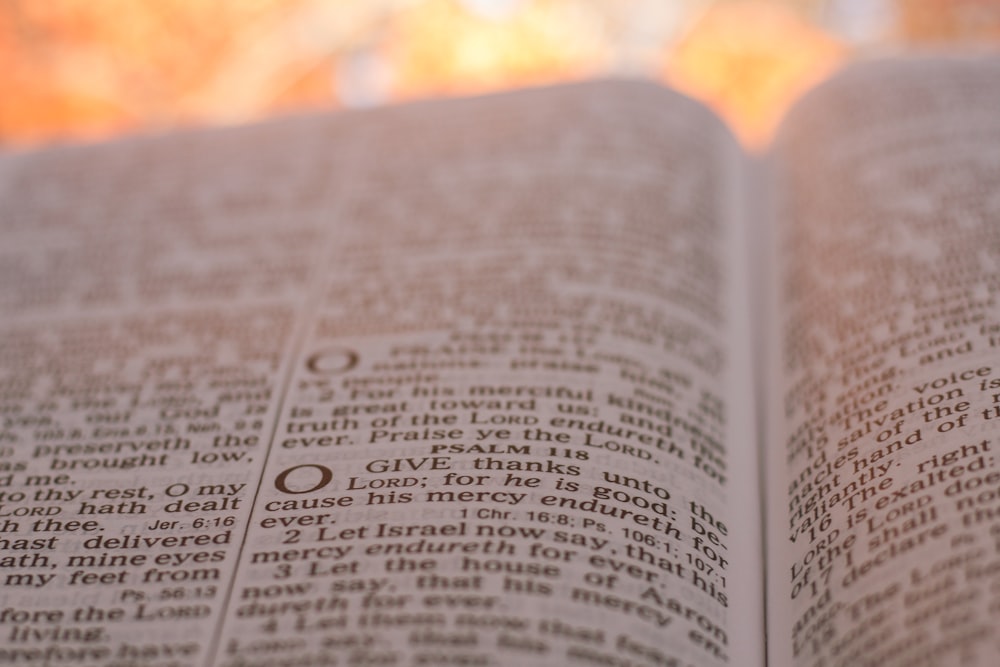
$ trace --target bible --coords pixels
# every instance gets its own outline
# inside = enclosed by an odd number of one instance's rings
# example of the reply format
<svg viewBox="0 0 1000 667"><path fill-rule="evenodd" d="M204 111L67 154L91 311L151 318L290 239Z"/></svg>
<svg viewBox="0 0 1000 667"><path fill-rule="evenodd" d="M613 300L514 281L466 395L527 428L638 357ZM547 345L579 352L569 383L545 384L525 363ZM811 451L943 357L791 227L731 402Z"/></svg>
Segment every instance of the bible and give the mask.
<svg viewBox="0 0 1000 667"><path fill-rule="evenodd" d="M49 666L590 665L633 667L748 665L993 665L1000 652L1000 471L995 460L1000 407L1000 63L993 57L875 61L854 66L805 96L785 119L765 156L748 156L717 117L692 100L648 82L599 81L362 111L289 118L246 127L193 130L0 155L0 664Z"/></svg>

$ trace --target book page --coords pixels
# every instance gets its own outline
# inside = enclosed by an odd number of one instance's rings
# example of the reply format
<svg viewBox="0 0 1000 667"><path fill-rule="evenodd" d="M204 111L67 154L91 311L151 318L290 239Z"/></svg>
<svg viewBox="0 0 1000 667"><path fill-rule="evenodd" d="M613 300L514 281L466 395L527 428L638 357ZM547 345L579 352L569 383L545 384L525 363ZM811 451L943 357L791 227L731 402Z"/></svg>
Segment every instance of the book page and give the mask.
<svg viewBox="0 0 1000 667"><path fill-rule="evenodd" d="M0 249L0 419L0 663L23 665L713 665L762 663L759 531L746 309L740 273L735 143L711 115L691 102L646 84L606 83L124 142L19 155L0 181L5 244Z"/></svg>
<svg viewBox="0 0 1000 667"><path fill-rule="evenodd" d="M772 339L774 373L769 428L769 655L774 665L994 665L1000 652L1000 473L996 458L1000 418L1000 198L1000 62L986 59L947 59L861 65L806 98L787 122L775 152L776 263Z"/></svg>

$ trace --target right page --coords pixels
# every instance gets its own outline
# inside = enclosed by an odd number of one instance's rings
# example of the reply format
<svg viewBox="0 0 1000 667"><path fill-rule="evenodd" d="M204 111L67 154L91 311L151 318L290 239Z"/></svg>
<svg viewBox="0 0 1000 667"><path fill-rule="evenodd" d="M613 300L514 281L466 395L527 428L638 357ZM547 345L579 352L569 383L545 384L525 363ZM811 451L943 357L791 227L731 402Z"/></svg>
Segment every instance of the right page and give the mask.
<svg viewBox="0 0 1000 667"><path fill-rule="evenodd" d="M1000 232L1000 60L967 58L874 63L856 67L808 96L785 122L773 152L773 256L769 262L767 479L769 663L773 665L996 665L1000 656Z"/></svg>

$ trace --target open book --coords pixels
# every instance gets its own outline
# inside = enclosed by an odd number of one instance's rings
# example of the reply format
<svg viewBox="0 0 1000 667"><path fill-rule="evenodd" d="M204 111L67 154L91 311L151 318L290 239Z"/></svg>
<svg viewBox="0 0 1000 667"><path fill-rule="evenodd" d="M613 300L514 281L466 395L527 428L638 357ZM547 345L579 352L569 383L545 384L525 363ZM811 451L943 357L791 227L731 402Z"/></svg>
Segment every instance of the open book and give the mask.
<svg viewBox="0 0 1000 667"><path fill-rule="evenodd" d="M1000 470L994 458L1000 399L1000 63L985 58L865 64L807 95L786 121L766 161L748 158L713 114L674 93L645 83L600 82L450 101L6 155L0 166L0 664L135 666L597 665L623 667L746 665L995 665L1000 653Z"/></svg>

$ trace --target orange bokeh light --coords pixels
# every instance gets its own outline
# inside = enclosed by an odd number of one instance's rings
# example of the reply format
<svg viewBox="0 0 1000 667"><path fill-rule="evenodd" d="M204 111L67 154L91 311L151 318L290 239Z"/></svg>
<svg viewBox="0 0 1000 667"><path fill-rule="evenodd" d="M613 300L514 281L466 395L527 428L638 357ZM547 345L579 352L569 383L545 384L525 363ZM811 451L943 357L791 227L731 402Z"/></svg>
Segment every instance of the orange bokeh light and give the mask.
<svg viewBox="0 0 1000 667"><path fill-rule="evenodd" d="M664 64L664 78L672 86L707 103L723 116L746 144L759 147L766 143L783 112L804 91L830 74L847 57L847 49L833 38L780 6L759 2L722 4L708 11L682 40Z"/></svg>
<svg viewBox="0 0 1000 667"><path fill-rule="evenodd" d="M575 3L546 0L520 4L504 15L493 17L472 13L458 0L430 0L402 12L394 23L385 45L385 55L392 73L391 94L398 99L419 96L476 93L506 88L577 79L596 74L604 68L608 55L600 24L593 15L582 12Z"/></svg>
<svg viewBox="0 0 1000 667"><path fill-rule="evenodd" d="M0 6L0 139L2 143L34 143L60 137L88 137L195 122L242 122L281 110L344 104L377 103L431 96L465 94L627 72L655 76L714 107L748 144L762 145L788 104L848 58L851 49L805 19L821 5L811 0L729 1L697 0L670 6L636 0L257 0L9 0ZM995 0L892 0L894 24L874 40L908 42L958 41L969 36L994 42L1000 39L1000 3ZM629 58L642 52L641 66Z"/></svg>
<svg viewBox="0 0 1000 667"><path fill-rule="evenodd" d="M93 137L140 127L170 126L184 121L213 118L213 111L225 113L223 97L207 93L210 89L228 85L231 96L240 99L239 82L225 83L220 75L232 70L231 62L263 33L261 26L274 23L306 0L218 0L208 3L198 0L13 0L0 7L0 77L6 94L0 100L0 140L7 142L28 142L60 136ZM209 109L199 102L205 96L215 100L216 109Z"/></svg>

